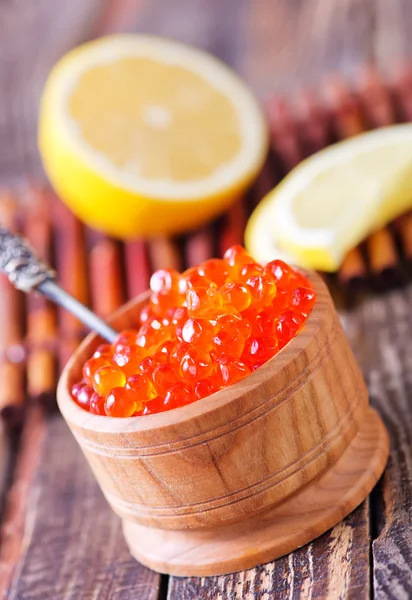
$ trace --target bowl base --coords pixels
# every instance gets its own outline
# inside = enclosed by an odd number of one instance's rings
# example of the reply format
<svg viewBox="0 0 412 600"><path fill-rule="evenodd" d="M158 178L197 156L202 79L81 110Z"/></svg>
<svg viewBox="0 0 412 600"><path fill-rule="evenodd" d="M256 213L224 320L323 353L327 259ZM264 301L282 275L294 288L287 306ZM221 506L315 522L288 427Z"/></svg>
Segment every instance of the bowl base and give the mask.
<svg viewBox="0 0 412 600"><path fill-rule="evenodd" d="M246 569L275 559L308 543L338 523L363 501L370 492L383 472L389 454L389 442L388 435L379 415L369 407L360 430L341 457L322 475L279 505L246 521L208 530L164 530L147 527L129 521L123 520L124 534L131 553L138 561L158 572L181 576L201 576L218 575Z"/></svg>

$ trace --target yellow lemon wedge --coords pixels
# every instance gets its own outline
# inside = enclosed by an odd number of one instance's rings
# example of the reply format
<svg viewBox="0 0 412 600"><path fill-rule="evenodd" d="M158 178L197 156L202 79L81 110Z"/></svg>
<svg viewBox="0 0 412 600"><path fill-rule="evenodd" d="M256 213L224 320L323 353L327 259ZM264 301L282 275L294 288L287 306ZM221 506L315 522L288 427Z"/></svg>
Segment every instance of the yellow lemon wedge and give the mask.
<svg viewBox="0 0 412 600"><path fill-rule="evenodd" d="M292 170L283 181L270 192L257 207L249 220L245 236L247 249L258 261L266 262L278 257L280 253L301 266L325 271L334 271L338 269L346 253L373 231L383 226L412 207L412 125L406 124L379 129L333 145L309 157Z"/></svg>
<svg viewBox="0 0 412 600"><path fill-rule="evenodd" d="M250 183L260 169L266 155L268 143L267 124L258 102L243 82L227 66L206 53L170 40L142 35L114 35L80 46L63 57L51 71L42 96L39 126L39 146L45 169L51 182L63 200L81 220L118 238L176 233L195 227L222 212Z"/></svg>

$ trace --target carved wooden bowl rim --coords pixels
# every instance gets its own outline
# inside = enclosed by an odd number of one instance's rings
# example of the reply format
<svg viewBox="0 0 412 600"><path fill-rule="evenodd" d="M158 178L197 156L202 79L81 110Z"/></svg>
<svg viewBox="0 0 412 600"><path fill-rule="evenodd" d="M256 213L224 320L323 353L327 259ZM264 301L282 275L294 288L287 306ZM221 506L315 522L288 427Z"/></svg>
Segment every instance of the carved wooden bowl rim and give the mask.
<svg viewBox="0 0 412 600"><path fill-rule="evenodd" d="M239 410L236 419L249 416L250 409L242 411L241 400L246 391L256 389L267 384L282 370L301 355L322 327L327 311L335 310L328 299L326 285L318 274L310 272L306 274L314 286L317 295L315 303L302 331L306 333L310 330L310 335L297 335L274 357L255 371L239 382L186 406L141 418L134 417L126 418L114 418L92 414L79 407L71 397L70 388L73 383L81 378L81 369L84 361L103 340L95 333L90 333L83 341L72 355L62 372L57 389L57 399L60 410L67 421L81 429L112 434L149 432L181 424L192 419L201 422L202 416L213 413L235 402ZM115 326L119 318L146 302L150 291L146 291L119 308L108 320L111 325ZM310 370L316 366L310 363L297 377L301 378ZM317 363L322 357L317 356L313 361ZM293 380L284 393L294 384ZM199 430L200 435L208 432ZM237 428L233 422L233 429Z"/></svg>

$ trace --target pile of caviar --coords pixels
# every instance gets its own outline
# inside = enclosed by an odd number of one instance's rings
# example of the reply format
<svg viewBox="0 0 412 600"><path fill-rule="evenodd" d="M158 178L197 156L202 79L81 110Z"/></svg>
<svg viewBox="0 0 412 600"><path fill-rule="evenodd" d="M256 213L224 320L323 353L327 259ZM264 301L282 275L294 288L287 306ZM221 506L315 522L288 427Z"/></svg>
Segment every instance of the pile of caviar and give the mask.
<svg viewBox="0 0 412 600"><path fill-rule="evenodd" d="M302 328L315 300L315 293L308 279L281 260L274 260L262 268L241 246L233 246L226 251L223 259L211 259L182 273L171 270L159 270L152 275L150 285L152 293L149 301L140 314L140 328L121 332L113 344L100 345L83 367L83 379L72 386L72 395L78 405L91 413L113 417L127 417L153 414L189 404L241 380L279 352Z"/></svg>

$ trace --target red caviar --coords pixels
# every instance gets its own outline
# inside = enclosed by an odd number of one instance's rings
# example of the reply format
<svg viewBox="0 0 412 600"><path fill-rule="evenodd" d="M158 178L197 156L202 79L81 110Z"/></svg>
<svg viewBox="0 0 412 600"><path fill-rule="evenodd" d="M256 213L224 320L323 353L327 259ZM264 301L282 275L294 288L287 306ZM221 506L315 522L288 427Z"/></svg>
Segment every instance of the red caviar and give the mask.
<svg viewBox="0 0 412 600"><path fill-rule="evenodd" d="M72 396L79 406L95 414L116 417L125 417L155 414L192 403L241 380L273 357L302 329L315 301L315 292L310 282L304 275L280 260L275 260L262 268L240 245L227 249L223 259L211 259L180 274L176 271L164 269L153 273L150 283L152 294L148 303L136 317L137 328L121 332L114 343L101 345L83 367L83 379L72 386Z"/></svg>

